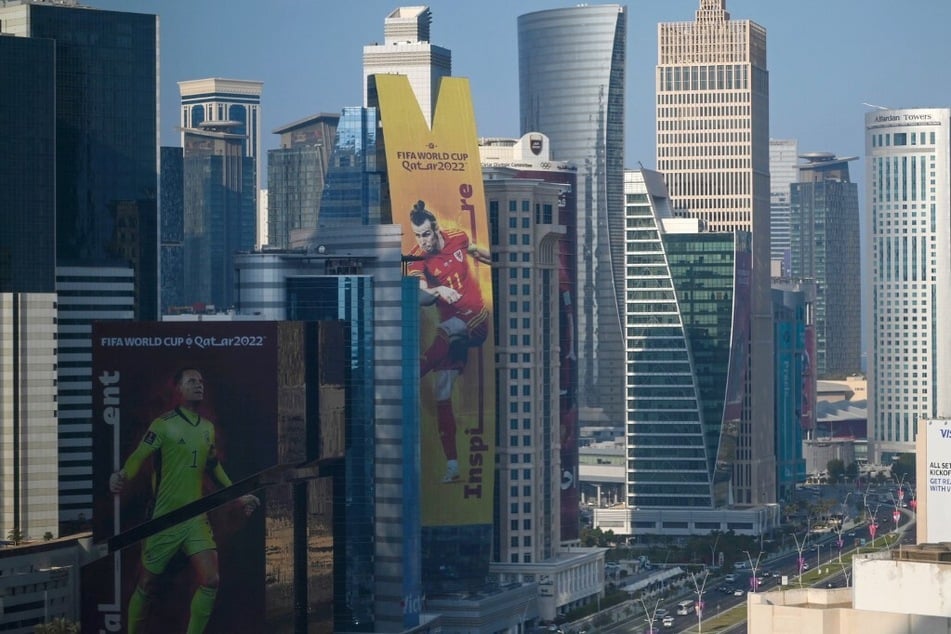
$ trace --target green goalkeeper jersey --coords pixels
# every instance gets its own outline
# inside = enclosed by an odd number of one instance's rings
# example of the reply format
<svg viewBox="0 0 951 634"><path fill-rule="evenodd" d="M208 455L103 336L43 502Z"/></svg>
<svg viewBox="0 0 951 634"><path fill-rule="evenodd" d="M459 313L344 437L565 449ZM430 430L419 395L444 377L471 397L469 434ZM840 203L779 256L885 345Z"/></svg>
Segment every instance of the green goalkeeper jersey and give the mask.
<svg viewBox="0 0 951 634"><path fill-rule="evenodd" d="M231 485L217 461L215 451L215 428L212 422L185 408L179 407L155 419L133 454L129 457L124 468L128 477L134 477L143 462L148 456L155 455L153 486L155 504L152 516L158 517L196 500L202 496L203 480L206 469L212 470L212 474L221 486Z"/></svg>

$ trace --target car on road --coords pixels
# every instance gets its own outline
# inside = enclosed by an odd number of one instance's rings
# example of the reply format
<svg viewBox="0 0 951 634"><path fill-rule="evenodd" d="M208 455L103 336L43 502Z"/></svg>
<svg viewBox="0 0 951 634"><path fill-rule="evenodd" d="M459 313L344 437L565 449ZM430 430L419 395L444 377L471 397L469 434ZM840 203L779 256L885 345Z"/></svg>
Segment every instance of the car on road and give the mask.
<svg viewBox="0 0 951 634"><path fill-rule="evenodd" d="M727 582L732 583L736 581L736 575L731 573L725 576L724 580Z"/></svg>
<svg viewBox="0 0 951 634"><path fill-rule="evenodd" d="M666 628L672 628L674 624L674 617L670 615L664 617L662 621L662 625Z"/></svg>
<svg viewBox="0 0 951 634"><path fill-rule="evenodd" d="M668 610L664 608L657 608L654 614L655 618L659 618L668 616Z"/></svg>
<svg viewBox="0 0 951 634"><path fill-rule="evenodd" d="M743 589L738 588L734 590L733 595L739 597L740 597L744 596L745 592Z"/></svg>

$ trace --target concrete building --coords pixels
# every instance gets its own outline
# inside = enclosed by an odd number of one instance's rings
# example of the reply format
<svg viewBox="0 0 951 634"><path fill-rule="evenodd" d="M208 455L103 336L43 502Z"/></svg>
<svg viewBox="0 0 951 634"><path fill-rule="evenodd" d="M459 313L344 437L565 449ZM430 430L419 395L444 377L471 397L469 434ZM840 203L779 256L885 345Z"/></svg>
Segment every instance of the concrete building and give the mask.
<svg viewBox="0 0 951 634"><path fill-rule="evenodd" d="M620 425L624 418L623 363L619 309L623 296L623 248L624 82L626 62L627 11L622 5L606 4L554 9L521 15L518 19L520 133L540 132L549 138L552 156L577 165L577 243L576 260L579 295L577 306L579 407L604 410L612 424Z"/></svg>
<svg viewBox="0 0 951 634"><path fill-rule="evenodd" d="M876 110L865 115L867 234L868 251L865 262L871 278L867 299L867 368L869 403L869 438L872 448L871 460L881 464L897 453L913 451L919 420L951 415L951 339L943 334L940 326L951 313L951 230L944 220L951 216L951 108L922 108L916 109Z"/></svg>
<svg viewBox="0 0 951 634"><path fill-rule="evenodd" d="M15 529L25 538L37 540L59 534L57 412L56 293L0 293L0 525L5 533Z"/></svg>
<svg viewBox="0 0 951 634"><path fill-rule="evenodd" d="M185 147L185 135L187 130L200 128L204 124L220 126L227 123L231 132L241 136L243 156L253 159L255 177L254 190L260 189L264 180L261 128L261 97L264 84L259 81L216 78L178 81L181 98L181 108L180 125L182 129L182 146Z"/></svg>
<svg viewBox="0 0 951 634"><path fill-rule="evenodd" d="M769 139L770 159L770 235L771 249L770 253L773 277L788 277L790 262L790 185L798 179L796 164L798 160L798 141L794 139Z"/></svg>
<svg viewBox="0 0 951 634"><path fill-rule="evenodd" d="M367 78L374 74L401 74L407 76L427 123L432 125L433 107L441 78L452 75L451 50L430 43L431 11L425 6L398 7L386 17L384 24L384 43L363 46L363 106L370 104Z"/></svg>
<svg viewBox="0 0 951 634"><path fill-rule="evenodd" d="M800 155L806 162L798 166L798 181L790 185L791 278L815 280L814 323L816 342L816 354L813 360L817 377L843 377L860 371L861 343L861 259L859 247L859 214L857 185L851 182L847 163L858 157L837 157L831 153L815 152Z"/></svg>
<svg viewBox="0 0 951 634"><path fill-rule="evenodd" d="M749 20L731 20L724 0L701 0L694 22L661 23L658 28L657 105L657 170L664 175L676 215L698 218L709 232L745 230L752 234L752 304L749 396L738 431L738 452L733 487L737 503L762 504L775 502L777 492L772 418L774 409L772 304L770 295L769 96L765 28Z"/></svg>

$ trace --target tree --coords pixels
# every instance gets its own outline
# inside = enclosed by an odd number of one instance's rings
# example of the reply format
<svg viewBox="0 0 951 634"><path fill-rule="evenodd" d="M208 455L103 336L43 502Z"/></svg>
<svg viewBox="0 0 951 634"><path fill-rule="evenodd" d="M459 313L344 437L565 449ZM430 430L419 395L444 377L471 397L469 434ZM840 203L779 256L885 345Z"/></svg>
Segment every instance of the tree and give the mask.
<svg viewBox="0 0 951 634"><path fill-rule="evenodd" d="M7 539L15 545L19 545L23 541L24 537L23 532L17 527L15 527L9 531L7 535Z"/></svg>
<svg viewBox="0 0 951 634"><path fill-rule="evenodd" d="M49 541L53 539L54 537L53 533L49 531L48 531L44 533L43 538L45 541Z"/></svg>
<svg viewBox="0 0 951 634"><path fill-rule="evenodd" d="M845 477L850 480L854 480L858 477L859 473L859 469L857 463L852 462L847 465L845 472Z"/></svg>
<svg viewBox="0 0 951 634"><path fill-rule="evenodd" d="M845 467L844 462L840 459L832 459L827 462L827 471L830 482L835 483L839 482L845 473Z"/></svg>
<svg viewBox="0 0 951 634"><path fill-rule="evenodd" d="M891 470L892 477L897 481L906 481L913 485L915 483L916 469L916 463L915 454L908 453L904 453L899 455L897 459L892 463Z"/></svg>

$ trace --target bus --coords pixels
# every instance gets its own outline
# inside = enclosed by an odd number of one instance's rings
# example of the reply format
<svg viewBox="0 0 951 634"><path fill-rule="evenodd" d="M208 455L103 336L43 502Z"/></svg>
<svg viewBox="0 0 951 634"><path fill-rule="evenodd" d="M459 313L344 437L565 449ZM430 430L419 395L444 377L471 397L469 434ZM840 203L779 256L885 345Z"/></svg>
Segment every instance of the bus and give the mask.
<svg viewBox="0 0 951 634"><path fill-rule="evenodd" d="M690 614L694 611L694 607L695 603L694 600L685 600L678 603L676 613L679 615L686 615Z"/></svg>

